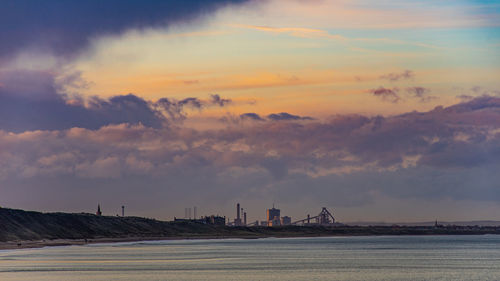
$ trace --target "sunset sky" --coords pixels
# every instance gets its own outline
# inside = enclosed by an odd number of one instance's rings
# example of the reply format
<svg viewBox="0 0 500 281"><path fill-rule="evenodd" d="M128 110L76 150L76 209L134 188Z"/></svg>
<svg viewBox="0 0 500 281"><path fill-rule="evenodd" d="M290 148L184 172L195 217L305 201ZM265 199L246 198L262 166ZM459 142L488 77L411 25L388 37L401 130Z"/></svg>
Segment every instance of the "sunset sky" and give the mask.
<svg viewBox="0 0 500 281"><path fill-rule="evenodd" d="M294 221L319 212L323 206L332 210L339 221L500 220L500 1L304 0L229 0L197 1L111 0L62 1L4 0L0 8L0 206L41 211L94 212L99 202L105 215L116 215L125 204L127 214L164 219L184 216L184 208L197 206L199 215L221 214L234 219L236 202L240 202L251 220L262 220L273 203Z"/></svg>

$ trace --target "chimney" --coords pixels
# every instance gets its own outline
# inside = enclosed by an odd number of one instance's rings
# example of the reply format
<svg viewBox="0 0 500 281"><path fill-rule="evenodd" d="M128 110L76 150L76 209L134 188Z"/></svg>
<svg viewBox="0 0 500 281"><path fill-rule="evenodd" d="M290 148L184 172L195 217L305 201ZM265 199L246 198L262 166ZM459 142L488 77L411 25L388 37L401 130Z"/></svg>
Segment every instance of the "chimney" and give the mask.
<svg viewBox="0 0 500 281"><path fill-rule="evenodd" d="M237 219L240 220L240 203L237 203Z"/></svg>

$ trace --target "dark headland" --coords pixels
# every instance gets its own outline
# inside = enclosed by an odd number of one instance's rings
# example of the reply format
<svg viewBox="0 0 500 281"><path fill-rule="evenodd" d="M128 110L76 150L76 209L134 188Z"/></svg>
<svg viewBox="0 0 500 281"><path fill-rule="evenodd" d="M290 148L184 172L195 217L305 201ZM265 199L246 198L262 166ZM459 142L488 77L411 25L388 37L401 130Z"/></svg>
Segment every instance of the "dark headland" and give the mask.
<svg viewBox="0 0 500 281"><path fill-rule="evenodd" d="M358 226L342 225L333 227L317 226L246 227L237 227L221 226L188 222L169 222L137 217L125 217L99 216L83 213L45 213L4 208L0 208L0 249L6 249L66 245L73 245L103 242L117 242L150 240L215 238L244 238L342 236L381 235L461 235L484 234L500 234L500 226L456 226L452 225L442 226L401 226L397 225L385 226Z"/></svg>

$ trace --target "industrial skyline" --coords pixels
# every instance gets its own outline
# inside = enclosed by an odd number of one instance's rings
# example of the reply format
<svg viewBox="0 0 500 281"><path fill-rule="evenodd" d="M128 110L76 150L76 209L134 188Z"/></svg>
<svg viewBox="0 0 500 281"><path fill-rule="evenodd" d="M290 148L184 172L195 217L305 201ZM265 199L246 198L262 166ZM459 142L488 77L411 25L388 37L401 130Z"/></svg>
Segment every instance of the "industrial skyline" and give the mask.
<svg viewBox="0 0 500 281"><path fill-rule="evenodd" d="M274 202L291 219L305 219L304 215L316 216L323 206L345 221L409 221L500 220L500 50L500 2L492 1L245 0L179 1L131 0L83 1L35 0L6 0L0 11L0 206L28 210L94 213L98 203L106 214L148 217L166 220L216 214L235 219L235 202L240 203L240 223L265 220L265 212Z"/></svg>

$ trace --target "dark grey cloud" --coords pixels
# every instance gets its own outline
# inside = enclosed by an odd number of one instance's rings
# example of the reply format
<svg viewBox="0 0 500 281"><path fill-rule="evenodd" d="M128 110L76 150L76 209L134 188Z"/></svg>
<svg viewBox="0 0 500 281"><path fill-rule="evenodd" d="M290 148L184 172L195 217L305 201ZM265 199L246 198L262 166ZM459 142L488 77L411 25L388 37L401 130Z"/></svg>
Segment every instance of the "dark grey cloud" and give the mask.
<svg viewBox="0 0 500 281"><path fill-rule="evenodd" d="M211 96L211 103L215 105L221 106L222 107L227 105L233 102L231 101L233 100L229 99L221 98L218 94L214 94L212 95Z"/></svg>
<svg viewBox="0 0 500 281"><path fill-rule="evenodd" d="M79 98L72 99L58 93L58 87L51 73L36 71L19 71L0 73L0 129L15 132L20 132L30 130L56 130L77 127L96 129L108 124L117 124L124 123L137 124L141 123L148 126L157 128L161 127L164 117L149 106L148 102L134 95L116 96L108 100L94 97L87 100L85 105L83 99Z"/></svg>
<svg viewBox="0 0 500 281"><path fill-rule="evenodd" d="M190 97L191 98L186 98L179 101L177 103L182 106L186 106L194 108L201 109L202 107L202 103L198 98Z"/></svg>
<svg viewBox="0 0 500 281"><path fill-rule="evenodd" d="M460 95L456 96L456 97L464 102L469 101L475 98L473 97L475 96L467 95Z"/></svg>
<svg viewBox="0 0 500 281"><path fill-rule="evenodd" d="M408 93L414 98L420 99L418 100L421 102L428 102L432 100L437 99L437 97L429 95L429 94L431 90L427 88L418 86L413 86L415 87L410 87L406 88L407 93Z"/></svg>
<svg viewBox="0 0 500 281"><path fill-rule="evenodd" d="M115 96L108 99L103 99L98 97L84 98L59 92L63 87L55 81L54 73L39 71L15 70L17 71L0 72L0 130L19 132L35 130L57 130L78 127L90 129L97 129L105 125L126 123L131 124L141 124L148 127L159 128L176 121L183 121L186 117L186 109L194 109L201 110L205 107L226 105L230 100L217 96L218 100L214 103L213 96L207 100L191 97L180 100L162 98L155 102L145 100L133 94ZM78 74L63 77L62 83L71 85L75 87L84 87L86 82L81 80Z"/></svg>
<svg viewBox="0 0 500 281"><path fill-rule="evenodd" d="M492 110L492 113L498 113L500 106L500 98L491 96L487 96L483 96L477 97L469 101L450 106L442 110L448 113L454 113L481 112L481 110ZM484 112L485 115L488 112Z"/></svg>
<svg viewBox="0 0 500 281"><path fill-rule="evenodd" d="M279 121L296 120L313 120L313 118L306 116L300 116L291 114L284 112L280 112L282 113L274 113L267 116L268 119L275 121Z"/></svg>
<svg viewBox="0 0 500 281"><path fill-rule="evenodd" d="M379 88L370 90L370 93L377 97L381 98L382 100L387 101L394 103L398 103L401 99L401 98L398 94L399 89L397 88L393 88L391 89L380 86Z"/></svg>
<svg viewBox="0 0 500 281"><path fill-rule="evenodd" d="M166 0L161 1L151 0L108 0L104 1L96 0L74 1L47 0L43 1L31 0L3 0L0 14L0 57L6 57L25 48L35 48L44 51L52 51L58 55L70 55L86 47L91 39L99 36L116 35L130 29L139 29L164 27L170 24L187 22L209 13L224 5L242 3L246 0L192 0L188 1Z"/></svg>
<svg viewBox="0 0 500 281"><path fill-rule="evenodd" d="M413 71L409 70L406 70L400 73L390 73L380 76L380 79L389 80L387 81L393 82L410 79L414 77L415 76Z"/></svg>
<svg viewBox="0 0 500 281"><path fill-rule="evenodd" d="M264 121L264 120L259 114L255 113L245 113L240 115L240 118L244 120L246 119L260 121Z"/></svg>
<svg viewBox="0 0 500 281"><path fill-rule="evenodd" d="M460 100L464 101L468 101L478 97L485 96L500 96L500 90L494 89L488 89L477 85L470 88L466 89L459 87L454 87L453 90L461 92L462 93L456 96Z"/></svg>

